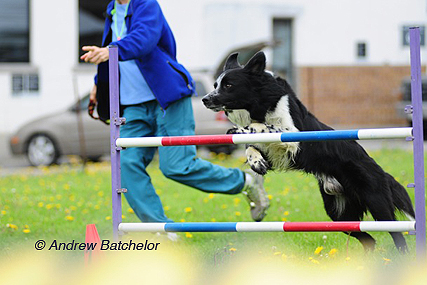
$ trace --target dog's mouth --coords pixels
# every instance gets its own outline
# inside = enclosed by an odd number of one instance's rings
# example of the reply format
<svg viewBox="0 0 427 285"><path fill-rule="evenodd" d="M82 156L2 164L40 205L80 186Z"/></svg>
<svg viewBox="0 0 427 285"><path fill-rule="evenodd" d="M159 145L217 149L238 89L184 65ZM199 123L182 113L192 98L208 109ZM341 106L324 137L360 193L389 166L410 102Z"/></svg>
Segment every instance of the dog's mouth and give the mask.
<svg viewBox="0 0 427 285"><path fill-rule="evenodd" d="M223 111L225 107L221 104L217 104L220 102L215 102L215 96L211 93L209 94L208 94L202 98L202 101L206 108L207 108L214 111L215 112Z"/></svg>

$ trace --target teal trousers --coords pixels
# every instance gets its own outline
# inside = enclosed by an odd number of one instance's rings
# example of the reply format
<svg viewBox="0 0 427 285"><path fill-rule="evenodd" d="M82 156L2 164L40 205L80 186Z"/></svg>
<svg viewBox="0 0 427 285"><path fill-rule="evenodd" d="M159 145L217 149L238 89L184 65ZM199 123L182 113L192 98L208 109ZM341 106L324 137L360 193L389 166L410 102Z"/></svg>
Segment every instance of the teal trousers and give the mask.
<svg viewBox="0 0 427 285"><path fill-rule="evenodd" d="M208 193L236 194L241 192L244 185L244 174L240 169L222 167L196 157L196 146L173 146L171 147L158 147L160 171L168 178ZM156 101L151 101L136 105L129 106L124 109L125 125L120 127L121 137L171 136L194 135L195 126L190 96L173 103L164 113ZM152 160L157 148L151 147L147 148L129 148L121 151L121 178L122 186L128 190L125 196L131 207L142 222L172 222L165 214L160 200L152 184L146 168Z"/></svg>

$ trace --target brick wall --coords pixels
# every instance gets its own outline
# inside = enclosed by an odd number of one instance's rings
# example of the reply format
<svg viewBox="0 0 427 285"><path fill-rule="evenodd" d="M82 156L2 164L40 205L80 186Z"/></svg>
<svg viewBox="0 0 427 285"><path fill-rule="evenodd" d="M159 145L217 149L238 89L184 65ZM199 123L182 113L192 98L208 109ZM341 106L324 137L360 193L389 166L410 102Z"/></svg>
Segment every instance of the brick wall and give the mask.
<svg viewBox="0 0 427 285"><path fill-rule="evenodd" d="M298 70L298 81L297 92L300 99L318 119L333 127L373 127L402 126L406 125L406 121L397 114L396 109L396 103L401 99L400 90L400 86L402 78L410 75L410 66L352 66L350 67L300 67Z"/></svg>

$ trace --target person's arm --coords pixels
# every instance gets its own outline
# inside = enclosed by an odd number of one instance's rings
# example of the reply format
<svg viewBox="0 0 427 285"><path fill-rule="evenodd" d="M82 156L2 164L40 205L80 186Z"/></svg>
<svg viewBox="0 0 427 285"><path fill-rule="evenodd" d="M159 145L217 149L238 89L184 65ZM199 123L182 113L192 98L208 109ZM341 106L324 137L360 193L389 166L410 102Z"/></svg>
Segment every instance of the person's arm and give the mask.
<svg viewBox="0 0 427 285"><path fill-rule="evenodd" d="M85 62L89 62L95 64L99 64L108 60L109 58L109 52L108 48L104 47L101 48L96 46L84 46L83 45L82 50L87 52L81 56L80 59L84 60Z"/></svg>
<svg viewBox="0 0 427 285"><path fill-rule="evenodd" d="M139 5L134 9L131 21L132 21L132 28L124 38L119 41L112 42L111 45L118 45L119 60L125 61L126 60L137 59L152 52L157 45L160 39L163 27L163 16L159 4L155 1L147 1L143 4Z"/></svg>
<svg viewBox="0 0 427 285"><path fill-rule="evenodd" d="M160 7L156 1L147 1L147 2L136 7L132 16L132 31L127 34L124 38L119 41L113 41L110 45L114 45L118 46L119 58L122 61L141 58L143 56L150 53L156 46L161 36L162 29L163 17ZM82 50L87 52L80 57L83 61L98 64L107 61L109 58L109 51L107 47L89 46L83 46Z"/></svg>

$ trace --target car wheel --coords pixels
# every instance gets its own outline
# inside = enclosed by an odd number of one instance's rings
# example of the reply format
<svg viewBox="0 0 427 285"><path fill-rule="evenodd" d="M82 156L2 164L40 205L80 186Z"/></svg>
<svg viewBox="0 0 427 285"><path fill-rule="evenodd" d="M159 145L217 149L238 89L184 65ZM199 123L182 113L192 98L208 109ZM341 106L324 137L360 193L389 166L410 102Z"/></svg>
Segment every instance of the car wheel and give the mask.
<svg viewBox="0 0 427 285"><path fill-rule="evenodd" d="M27 145L27 156L29 161L32 166L48 166L56 163L59 157L59 151L54 142L49 136L43 134L39 134L32 137L29 141Z"/></svg>

